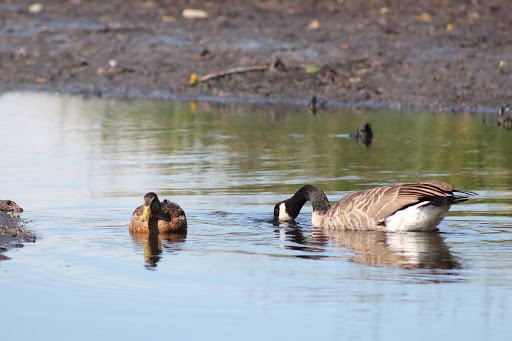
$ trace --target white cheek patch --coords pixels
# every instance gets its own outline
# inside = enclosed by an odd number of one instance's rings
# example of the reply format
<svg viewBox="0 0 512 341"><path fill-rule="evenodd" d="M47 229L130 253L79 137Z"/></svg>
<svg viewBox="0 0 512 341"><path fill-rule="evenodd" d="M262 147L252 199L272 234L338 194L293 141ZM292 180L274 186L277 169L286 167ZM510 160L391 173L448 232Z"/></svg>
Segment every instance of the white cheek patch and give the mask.
<svg viewBox="0 0 512 341"><path fill-rule="evenodd" d="M312 215L312 226L315 227L321 227L323 223L325 216L325 215L320 214L317 212L313 212Z"/></svg>
<svg viewBox="0 0 512 341"><path fill-rule="evenodd" d="M281 203L279 206L279 215L278 219L282 221L291 221L295 220L287 213L285 203Z"/></svg>

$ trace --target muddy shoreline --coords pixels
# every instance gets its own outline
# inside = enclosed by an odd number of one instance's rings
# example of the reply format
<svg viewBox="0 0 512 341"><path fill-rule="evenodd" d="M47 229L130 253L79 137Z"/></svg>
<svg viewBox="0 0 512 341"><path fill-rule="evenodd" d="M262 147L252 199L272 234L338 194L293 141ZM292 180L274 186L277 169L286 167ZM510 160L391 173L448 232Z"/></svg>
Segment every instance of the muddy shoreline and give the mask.
<svg viewBox="0 0 512 341"><path fill-rule="evenodd" d="M311 0L285 1L142 1L120 1L50 0L34 5L34 1L5 1L0 4L0 90L26 90L61 92L98 96L141 97L188 100L283 103L306 105L313 96L328 107L356 107L479 112L496 112L501 105L512 104L512 3L506 0L482 1L458 0L416 1L315 1ZM271 64L277 58L281 64L267 69L229 73L234 68L248 68ZM200 78L220 72L227 74L190 85L192 73ZM186 18L183 11L188 8L199 9L205 18Z"/></svg>
<svg viewBox="0 0 512 341"><path fill-rule="evenodd" d="M35 242L36 237L31 229L25 228L26 221L21 219L20 214L24 210L17 205L13 200L0 200L0 261L3 260L9 259L7 256L3 255L3 252L15 247L19 248L24 246L23 242Z"/></svg>

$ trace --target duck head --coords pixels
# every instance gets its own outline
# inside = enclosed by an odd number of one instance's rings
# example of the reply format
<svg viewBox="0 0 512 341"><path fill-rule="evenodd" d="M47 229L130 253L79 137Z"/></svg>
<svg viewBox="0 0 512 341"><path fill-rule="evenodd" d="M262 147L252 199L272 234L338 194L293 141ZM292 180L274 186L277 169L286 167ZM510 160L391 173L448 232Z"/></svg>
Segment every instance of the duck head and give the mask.
<svg viewBox="0 0 512 341"><path fill-rule="evenodd" d="M141 217L141 221L145 221L150 219L150 217L157 216L159 216L162 212L162 206L156 194L152 192L148 192L144 197L143 212Z"/></svg>

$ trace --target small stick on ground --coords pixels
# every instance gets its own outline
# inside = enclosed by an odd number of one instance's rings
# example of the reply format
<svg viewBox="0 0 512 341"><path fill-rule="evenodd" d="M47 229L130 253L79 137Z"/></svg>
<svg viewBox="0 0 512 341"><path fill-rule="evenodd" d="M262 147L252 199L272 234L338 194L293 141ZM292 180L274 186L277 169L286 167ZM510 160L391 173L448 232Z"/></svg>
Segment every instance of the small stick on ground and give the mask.
<svg viewBox="0 0 512 341"><path fill-rule="evenodd" d="M201 77L198 80L200 83L208 81L212 79L222 78L223 77L234 74L238 74L250 72L261 71L276 70L274 69L280 68L285 69L284 65L278 57L274 57L271 63L248 66L243 66L232 68L225 70L213 73L208 74Z"/></svg>
<svg viewBox="0 0 512 341"><path fill-rule="evenodd" d="M205 75L199 78L198 81L201 82L205 82L210 80L224 77L228 75L235 74L258 71L264 71L269 69L269 67L266 63L265 65L258 65L242 67L237 67L222 71Z"/></svg>

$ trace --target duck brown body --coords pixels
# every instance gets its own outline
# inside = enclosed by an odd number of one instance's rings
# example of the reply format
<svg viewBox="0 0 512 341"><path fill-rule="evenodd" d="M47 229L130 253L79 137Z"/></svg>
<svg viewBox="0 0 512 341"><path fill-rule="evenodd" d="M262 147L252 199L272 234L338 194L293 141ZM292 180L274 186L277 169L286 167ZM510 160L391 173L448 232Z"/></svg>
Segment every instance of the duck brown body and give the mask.
<svg viewBox="0 0 512 341"><path fill-rule="evenodd" d="M178 204L171 202L166 199L160 202L156 194L151 192L144 195L144 204L136 208L132 215L129 227L130 232L139 233L158 233L162 234L175 233L185 233L187 230L187 221L185 213Z"/></svg>

